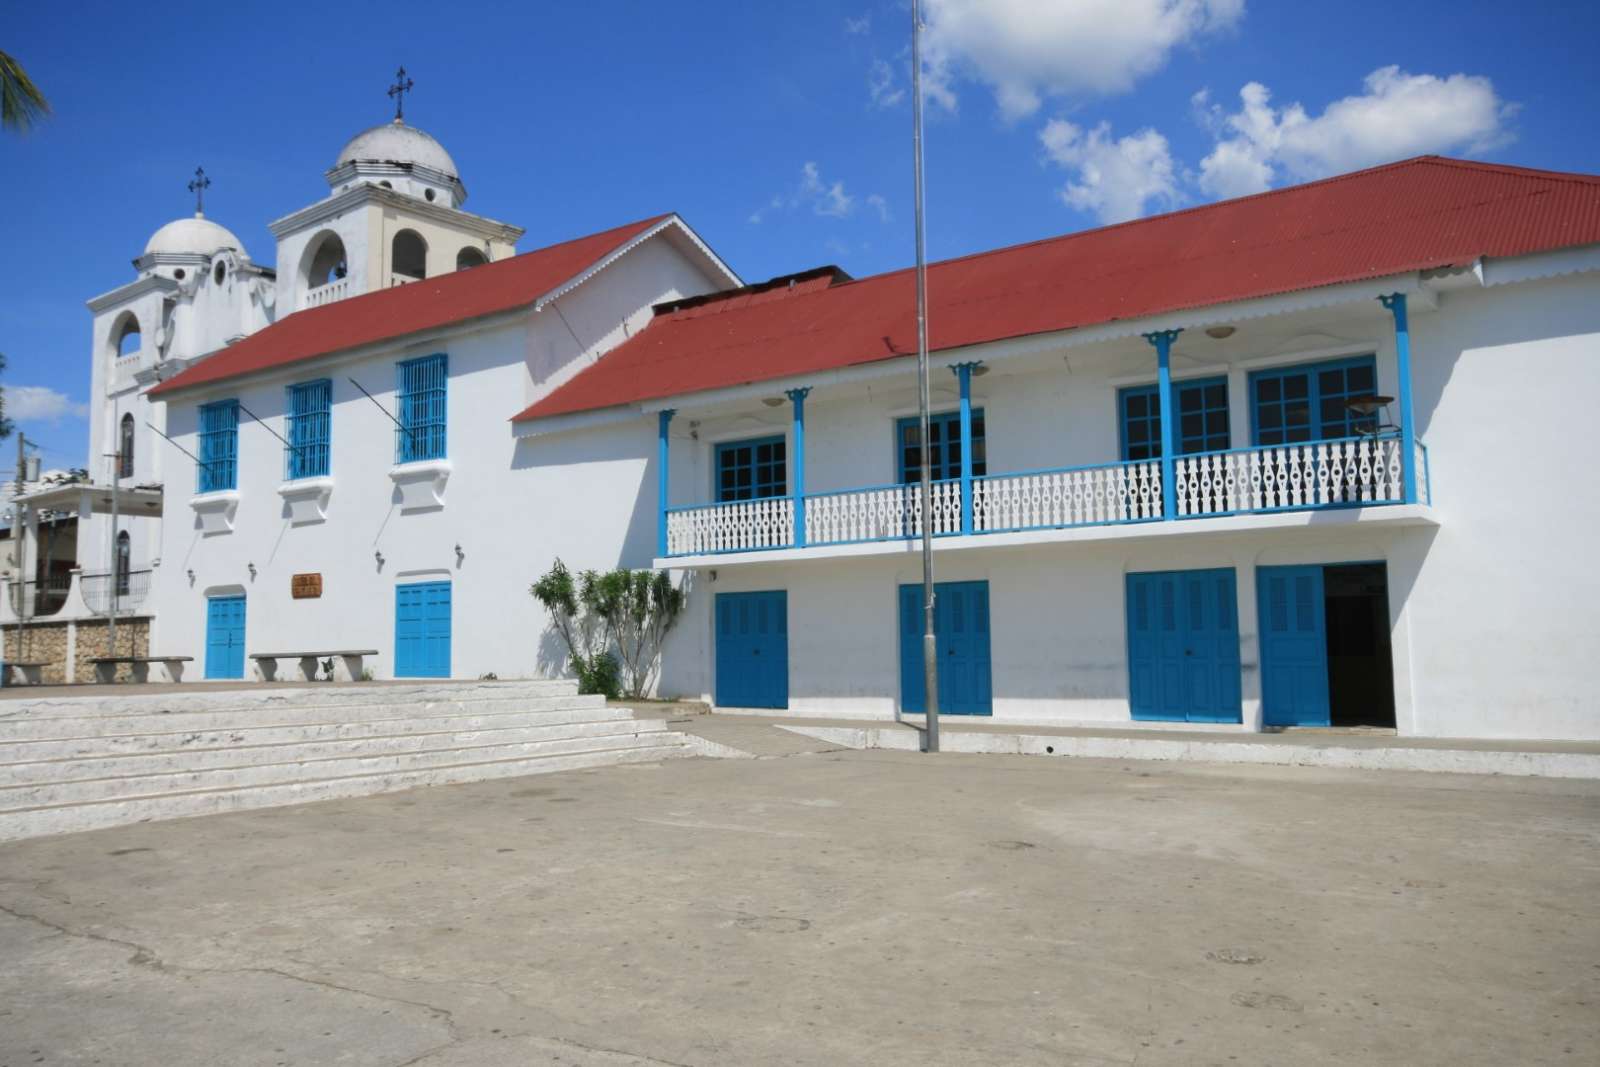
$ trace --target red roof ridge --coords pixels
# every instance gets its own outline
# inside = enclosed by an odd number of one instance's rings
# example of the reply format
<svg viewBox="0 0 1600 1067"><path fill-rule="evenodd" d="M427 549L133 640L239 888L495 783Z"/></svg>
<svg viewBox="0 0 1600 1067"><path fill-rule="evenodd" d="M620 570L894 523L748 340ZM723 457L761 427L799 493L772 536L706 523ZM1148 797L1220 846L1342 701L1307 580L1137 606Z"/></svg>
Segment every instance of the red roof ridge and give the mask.
<svg viewBox="0 0 1600 1067"><path fill-rule="evenodd" d="M1089 238L1124 229L1151 225L1158 222L1217 210L1230 206L1301 192L1308 189L1368 177L1378 173L1424 164L1444 166L1465 170L1572 181L1579 184L1600 186L1600 175L1553 171L1468 160L1434 154L1425 154L1295 185L1281 187L1097 227L1043 237L1028 241L937 260L927 264L930 270L953 264L965 263L1042 246ZM912 266L842 280L827 288L795 293L794 299L820 296L832 290L884 281L913 272L916 267ZM1359 224L1330 226L1314 234L1303 235L1296 240L1306 241L1322 235L1344 232ZM1126 267L1099 272L1098 277L1113 277L1120 273L1137 272L1141 267L1131 264ZM658 323L664 325L675 320L679 307L672 307L657 318ZM943 301L947 306L982 301L984 297L974 297ZM1213 253L1185 257L1186 263L1203 260ZM737 295L739 290L726 290L728 295ZM723 295L711 294L700 301ZM1452 210L1441 206L1440 213Z"/></svg>
<svg viewBox="0 0 1600 1067"><path fill-rule="evenodd" d="M1412 157L1342 174L1334 175L1300 184L1279 187L1258 192L1091 228L1048 236L1016 244L969 253L928 263L930 268L947 264L966 262L1058 242L1081 239L1123 229L1148 225L1158 221L1209 212L1233 205L1302 192L1308 189L1370 176L1374 174L1420 164L1444 165L1464 169L1563 180L1600 186L1600 176L1570 172L1546 171L1505 164L1494 164L1430 154ZM914 271L914 266L855 278L839 287L869 282Z"/></svg>

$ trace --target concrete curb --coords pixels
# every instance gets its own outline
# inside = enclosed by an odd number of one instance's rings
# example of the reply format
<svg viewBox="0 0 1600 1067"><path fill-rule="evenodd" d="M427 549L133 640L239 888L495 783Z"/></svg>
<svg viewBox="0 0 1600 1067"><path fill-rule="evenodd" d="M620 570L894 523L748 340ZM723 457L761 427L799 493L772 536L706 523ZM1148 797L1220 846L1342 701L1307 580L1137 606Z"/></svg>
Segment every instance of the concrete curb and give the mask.
<svg viewBox="0 0 1600 1067"><path fill-rule="evenodd" d="M1300 744L1266 743L1238 740L1177 740L946 730L941 735L942 752L1052 756L1159 761L1185 761L1366 770L1397 770L1446 773L1586 779L1600 779L1600 753L1540 752L1470 748L1383 746L1344 746L1324 740ZM782 725L785 730L855 749L920 751L921 733L908 727L841 727Z"/></svg>

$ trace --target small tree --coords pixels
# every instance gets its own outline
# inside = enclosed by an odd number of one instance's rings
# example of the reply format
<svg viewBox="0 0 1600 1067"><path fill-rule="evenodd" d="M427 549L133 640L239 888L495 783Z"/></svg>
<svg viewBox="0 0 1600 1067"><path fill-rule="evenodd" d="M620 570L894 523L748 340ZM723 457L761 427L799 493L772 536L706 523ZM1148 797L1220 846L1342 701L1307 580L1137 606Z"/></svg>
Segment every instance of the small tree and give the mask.
<svg viewBox="0 0 1600 1067"><path fill-rule="evenodd" d="M629 698L643 698L658 670L662 646L667 634L682 612L686 601L683 589L674 585L665 572L619 568L602 574L588 570L582 577L582 598L585 605L603 621L608 638L617 647Z"/></svg>
<svg viewBox="0 0 1600 1067"><path fill-rule="evenodd" d="M552 625L563 641L574 671L578 675L580 693L601 693L612 699L619 695L617 663L607 649L603 621L586 609L586 598L583 594L589 583L591 572L586 572L576 580L564 563L558 558L547 573L530 587L530 593L547 609Z"/></svg>

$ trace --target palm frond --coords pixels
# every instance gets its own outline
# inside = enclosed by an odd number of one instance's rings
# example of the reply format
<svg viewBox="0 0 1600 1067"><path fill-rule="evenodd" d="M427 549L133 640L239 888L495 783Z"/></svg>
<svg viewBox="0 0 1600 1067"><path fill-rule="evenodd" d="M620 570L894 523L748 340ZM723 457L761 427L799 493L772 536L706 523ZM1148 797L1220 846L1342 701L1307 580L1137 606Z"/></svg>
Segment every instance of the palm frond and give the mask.
<svg viewBox="0 0 1600 1067"><path fill-rule="evenodd" d="M26 132L50 114L51 108L41 90L37 87L17 60L6 52L0 52L0 127L15 132Z"/></svg>

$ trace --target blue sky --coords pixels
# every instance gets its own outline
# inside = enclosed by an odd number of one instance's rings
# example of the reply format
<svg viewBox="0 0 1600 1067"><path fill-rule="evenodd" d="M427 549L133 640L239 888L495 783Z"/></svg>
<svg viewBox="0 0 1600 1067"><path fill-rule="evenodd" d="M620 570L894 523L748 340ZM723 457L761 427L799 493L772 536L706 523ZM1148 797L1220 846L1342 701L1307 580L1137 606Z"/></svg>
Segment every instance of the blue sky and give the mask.
<svg viewBox="0 0 1600 1067"><path fill-rule="evenodd" d="M909 8L898 0L813 0L805 5L725 0L439 5L393 0L382 4L34 5L11 12L0 47L22 61L53 102L55 117L29 136L0 136L0 337L9 407L51 468L85 462L90 320L83 301L132 279L131 261L157 226L193 210L185 185L198 163L213 177L206 213L239 234L257 262L274 261L267 223L326 194L322 175L347 137L392 115L384 91L402 62L417 82L406 116L451 150L470 193L468 209L527 227L521 250L676 209L749 281L832 261L859 275L905 266L912 257L908 82ZM930 256L960 255L1430 151L1553 169L1600 172L1600 146L1592 135L1600 88L1581 53L1600 33L1592 4L1455 2L1350 0L1338 5L1236 0L927 0L930 94L927 146Z"/></svg>

